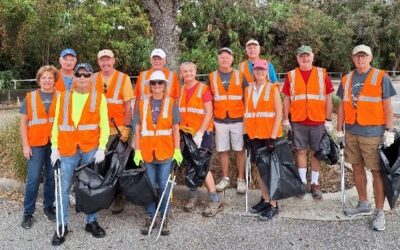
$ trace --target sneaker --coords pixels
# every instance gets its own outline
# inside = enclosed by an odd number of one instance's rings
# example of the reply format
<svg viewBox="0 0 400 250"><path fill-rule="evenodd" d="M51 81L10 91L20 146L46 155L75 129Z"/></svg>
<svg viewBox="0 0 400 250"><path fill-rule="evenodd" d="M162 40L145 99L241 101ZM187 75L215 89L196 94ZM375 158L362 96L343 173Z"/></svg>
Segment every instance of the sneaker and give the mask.
<svg viewBox="0 0 400 250"><path fill-rule="evenodd" d="M375 209L372 221L372 229L377 231L381 231L385 230L385 215L383 210L381 209Z"/></svg>
<svg viewBox="0 0 400 250"><path fill-rule="evenodd" d="M190 198L186 204L185 203L184 209L186 212L190 212L193 211L197 203L198 199L197 197L195 198Z"/></svg>
<svg viewBox="0 0 400 250"><path fill-rule="evenodd" d="M228 177L223 177L220 182L216 185L216 189L219 193L220 192L224 191L224 189L229 188L231 186L230 183L230 178Z"/></svg>
<svg viewBox="0 0 400 250"><path fill-rule="evenodd" d="M246 192L247 187L246 186L246 181L243 179L237 179L237 193L241 194L245 194Z"/></svg>
<svg viewBox="0 0 400 250"><path fill-rule="evenodd" d="M316 200L321 200L322 198L322 193L320 189L318 184L311 184L311 189L312 197Z"/></svg>
<svg viewBox="0 0 400 250"><path fill-rule="evenodd" d="M163 226L162 224L161 235L165 236L170 234L170 222L168 216L167 216L164 221Z"/></svg>
<svg viewBox="0 0 400 250"><path fill-rule="evenodd" d="M264 221L271 220L271 219L279 214L279 208L278 206L274 207L271 204L268 208L261 212L262 213L258 215L259 220Z"/></svg>
<svg viewBox="0 0 400 250"><path fill-rule="evenodd" d="M93 237L97 238L101 238L105 237L106 233L104 229L100 227L97 221L92 221L94 222L88 223L86 224L85 229L86 232L90 232L91 233Z"/></svg>
<svg viewBox="0 0 400 250"><path fill-rule="evenodd" d="M33 216L31 215L24 215L23 220L21 223L21 227L25 229L30 229L33 223Z"/></svg>
<svg viewBox="0 0 400 250"><path fill-rule="evenodd" d="M52 240L52 245L57 246L63 244L65 241L65 237L66 237L68 233L68 229L67 226L64 226L64 235L60 236L60 238L57 234L57 230L54 234ZM59 228L59 232L61 235L62 231L62 226L60 226Z"/></svg>
<svg viewBox="0 0 400 250"><path fill-rule="evenodd" d="M211 217L215 216L215 215L223 210L223 204L220 200L219 202L209 202L209 203L202 213L203 216L207 217Z"/></svg>
<svg viewBox="0 0 400 250"><path fill-rule="evenodd" d="M145 222L140 230L141 234L143 235L147 235L153 219L153 217L149 216L147 216L145 220ZM155 222L152 229L153 229L157 226L157 222Z"/></svg>
<svg viewBox="0 0 400 250"><path fill-rule="evenodd" d="M51 208L44 210L44 214L49 221L55 222L56 220L56 214L53 207L49 207Z"/></svg>
<svg viewBox="0 0 400 250"><path fill-rule="evenodd" d="M116 197L116 198L111 209L112 210L112 214L117 214L121 213L124 209L126 201L123 195L122 194L118 194Z"/></svg>
<svg viewBox="0 0 400 250"><path fill-rule="evenodd" d="M250 213L257 214L258 214L265 210L271 206L270 203L265 201L266 200L262 198L258 203L250 208Z"/></svg>
<svg viewBox="0 0 400 250"><path fill-rule="evenodd" d="M346 208L344 209L344 213L345 215L350 217L359 216L371 215L371 211L369 203L366 201L359 201L356 207L354 208Z"/></svg>

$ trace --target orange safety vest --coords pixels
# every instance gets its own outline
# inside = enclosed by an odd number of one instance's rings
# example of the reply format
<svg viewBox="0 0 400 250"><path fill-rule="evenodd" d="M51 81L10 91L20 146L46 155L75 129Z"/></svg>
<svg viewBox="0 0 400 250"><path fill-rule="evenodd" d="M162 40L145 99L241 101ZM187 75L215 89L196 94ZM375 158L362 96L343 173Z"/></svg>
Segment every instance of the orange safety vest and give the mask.
<svg viewBox="0 0 400 250"><path fill-rule="evenodd" d="M30 146L43 146L47 144L50 140L51 136L51 132L55 114L56 100L56 94L53 94L52 101L48 112L47 114L41 99L40 90L36 90L27 94L26 101L27 112L28 118L28 142Z"/></svg>
<svg viewBox="0 0 400 250"><path fill-rule="evenodd" d="M253 97L254 87L250 86L246 88L246 97L244 119L244 130L248 135L250 139L266 139L271 138L271 136L274 125L276 115L275 112L275 88L278 88L278 86L272 83L268 82L264 87L259 95L259 98L256 106L254 106L253 101ZM282 124L280 124L277 137L282 136Z"/></svg>
<svg viewBox="0 0 400 250"><path fill-rule="evenodd" d="M233 70L228 89L228 91L226 91L221 81L218 71L215 71L209 74L210 84L212 93L214 97L214 117L220 119L225 119L228 114L230 118L242 118L244 113L243 94L243 75L237 70Z"/></svg>
<svg viewBox="0 0 400 250"><path fill-rule="evenodd" d="M187 98L186 97L186 92L185 88L179 100L179 108L180 116L181 120L180 125L192 128L196 133L200 128L205 115L204 104L202 98L208 87L204 83L199 82L196 87L192 96L190 97L189 102L186 102ZM211 132L213 127L211 121L207 130Z"/></svg>
<svg viewBox="0 0 400 250"><path fill-rule="evenodd" d="M101 94L94 88L90 88L91 90L82 112L81 118L77 127L75 127L72 118L72 91L66 91L61 94L60 101L60 107L58 121L59 132L58 135L58 144L61 157L62 156L71 156L75 154L78 146L82 152L88 152L98 147L99 143L100 133L99 122L100 124L100 110Z"/></svg>
<svg viewBox="0 0 400 250"><path fill-rule="evenodd" d="M151 162L155 159L160 161L172 158L174 152L174 148L172 132L172 116L173 116L172 112L174 100L167 96L165 96L162 105L160 113L156 125L153 125L152 118L152 113L151 109L150 98L146 98L140 101L139 106L139 113L141 128L140 149L141 149L143 158L145 162Z"/></svg>
<svg viewBox="0 0 400 250"><path fill-rule="evenodd" d="M326 95L325 80L327 76L326 69L317 67L313 67L310 77L307 83L305 83L300 71L298 67L288 73L288 78L290 82L290 101L291 99L290 108L291 120L295 122L300 122L306 120L307 118L312 121L320 122L325 121L326 115Z"/></svg>
<svg viewBox="0 0 400 250"><path fill-rule="evenodd" d="M382 92L382 83L385 72L376 68L372 68L369 73L361 90L358 97L357 104L357 108L354 108L352 104L352 86L351 81L354 70L342 78L342 87L344 92L343 99L343 103L345 119L345 124L355 124L356 122L361 125L381 125L385 124L385 115L383 107Z"/></svg>
<svg viewBox="0 0 400 250"><path fill-rule="evenodd" d="M115 71L107 90L104 94L106 98L107 102L109 122L110 127L114 127L114 124L110 121L113 117L117 126L121 126L125 125L125 110L123 96L123 85L125 82L127 75L119 71ZM100 93L104 92L103 82L103 78L101 72L98 72L93 75L93 79L96 83L96 88Z"/></svg>
<svg viewBox="0 0 400 250"><path fill-rule="evenodd" d="M139 100L141 100L145 97L147 97L151 96L149 83L147 81L154 70L153 69L149 69L149 70L141 72L136 83L135 89L135 93L140 95L135 97ZM177 77L176 73L166 68L165 67L162 71L165 75L165 76L169 83L167 84L166 95L175 99L178 99L180 95L180 84L178 79L177 81Z"/></svg>
<svg viewBox="0 0 400 250"><path fill-rule="evenodd" d="M248 83L253 82L254 82L253 76L252 75L248 66L248 62L250 61L246 60L242 62L241 62L238 67L240 72L242 72Z"/></svg>

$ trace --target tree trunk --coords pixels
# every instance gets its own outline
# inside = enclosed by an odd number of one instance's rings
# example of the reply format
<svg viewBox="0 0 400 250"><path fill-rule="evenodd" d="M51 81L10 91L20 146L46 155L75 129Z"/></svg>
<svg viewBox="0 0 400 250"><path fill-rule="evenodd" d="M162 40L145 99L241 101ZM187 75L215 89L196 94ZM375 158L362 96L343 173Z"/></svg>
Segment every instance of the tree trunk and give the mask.
<svg viewBox="0 0 400 250"><path fill-rule="evenodd" d="M169 68L173 70L177 70L179 66L179 36L181 32L180 28L177 24L177 11L180 0L141 0L142 4L149 13L151 23L155 37L155 45L157 48L161 48L166 51L167 57L167 64Z"/></svg>

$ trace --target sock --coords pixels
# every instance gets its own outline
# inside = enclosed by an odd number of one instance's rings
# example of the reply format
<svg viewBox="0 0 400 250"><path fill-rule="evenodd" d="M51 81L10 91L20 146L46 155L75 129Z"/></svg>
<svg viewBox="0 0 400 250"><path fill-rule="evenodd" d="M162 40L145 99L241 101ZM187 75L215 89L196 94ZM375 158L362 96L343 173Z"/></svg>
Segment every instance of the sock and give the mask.
<svg viewBox="0 0 400 250"><path fill-rule="evenodd" d="M312 171L311 179L311 183L314 184L318 185L319 171Z"/></svg>
<svg viewBox="0 0 400 250"><path fill-rule="evenodd" d="M199 194L197 188L190 188L190 192L189 190L190 194L189 193L190 197L191 198L198 198Z"/></svg>
<svg viewBox="0 0 400 250"><path fill-rule="evenodd" d="M307 175L307 168L300 168L298 169L299 173L301 179L304 184L307 184L306 173Z"/></svg>
<svg viewBox="0 0 400 250"><path fill-rule="evenodd" d="M209 194L209 198L212 203L216 203L220 201L220 198L217 192L210 192Z"/></svg>

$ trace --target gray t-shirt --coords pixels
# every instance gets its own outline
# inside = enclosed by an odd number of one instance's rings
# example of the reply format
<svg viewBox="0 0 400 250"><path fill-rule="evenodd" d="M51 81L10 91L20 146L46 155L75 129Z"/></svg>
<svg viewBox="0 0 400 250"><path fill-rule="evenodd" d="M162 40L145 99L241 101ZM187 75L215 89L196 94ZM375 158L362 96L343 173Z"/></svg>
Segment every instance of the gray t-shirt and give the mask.
<svg viewBox="0 0 400 250"><path fill-rule="evenodd" d="M156 100L152 98L150 99L150 103L152 115L152 120L154 125L156 124L160 113L161 112L162 100ZM174 102L173 107L173 114L172 121L173 125L181 123L180 122L180 120L179 109L176 103L177 102ZM132 128L135 128L137 124L139 124L140 115L139 114L139 110L138 106L139 102L136 102L135 112L133 117L132 124Z"/></svg>
<svg viewBox="0 0 400 250"><path fill-rule="evenodd" d="M43 105L44 105L46 113L48 113L52 100L54 93L47 93L40 91L39 90L40 97ZM20 114L27 114L27 104L26 97L25 97L19 111Z"/></svg>
<svg viewBox="0 0 400 250"><path fill-rule="evenodd" d="M370 137L378 136L382 136L385 129L385 125L379 126L363 126L356 123L352 125L346 124L346 130L353 134ZM372 70L370 68L366 73L360 74L355 70L353 74L352 80L351 85L352 83L352 103L354 107L356 107L358 98L369 72ZM390 78L386 74L383 78L382 87L382 99L386 99L396 95L396 92ZM343 99L343 89L341 84L338 88L336 95L342 99Z"/></svg>

